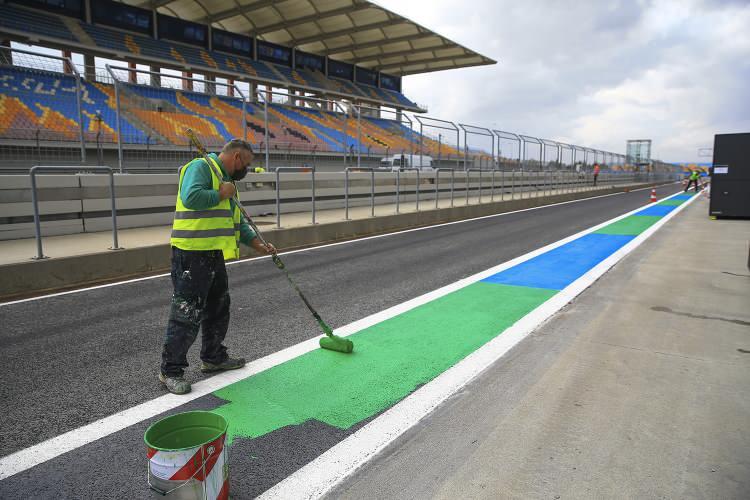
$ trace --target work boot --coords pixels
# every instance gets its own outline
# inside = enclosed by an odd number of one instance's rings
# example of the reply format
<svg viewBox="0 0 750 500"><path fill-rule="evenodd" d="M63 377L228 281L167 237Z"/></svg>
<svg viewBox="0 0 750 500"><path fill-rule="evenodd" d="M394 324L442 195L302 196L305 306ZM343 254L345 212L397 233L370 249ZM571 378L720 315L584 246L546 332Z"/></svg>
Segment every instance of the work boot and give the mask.
<svg viewBox="0 0 750 500"><path fill-rule="evenodd" d="M227 358L226 360L220 363L216 364L202 361L200 370L204 373L209 373L228 370L238 369L244 367L247 361L243 358Z"/></svg>
<svg viewBox="0 0 750 500"><path fill-rule="evenodd" d="M159 375L159 380L164 384L168 391L174 394L181 395L191 392L191 386L189 382L185 381L182 376L168 376L161 373Z"/></svg>

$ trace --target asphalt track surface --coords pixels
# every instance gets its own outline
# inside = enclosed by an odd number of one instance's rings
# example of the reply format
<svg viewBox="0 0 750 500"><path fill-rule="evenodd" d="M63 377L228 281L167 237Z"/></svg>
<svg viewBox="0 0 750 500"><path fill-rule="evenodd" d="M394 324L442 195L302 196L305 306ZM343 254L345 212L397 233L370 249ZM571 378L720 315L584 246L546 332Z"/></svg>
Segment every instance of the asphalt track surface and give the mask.
<svg viewBox="0 0 750 500"><path fill-rule="evenodd" d="M164 394L157 375L171 292L171 281L164 277L0 307L2 357L0 399L3 403L3 430L0 436L1 457ZM647 204L648 190L621 194L348 243L287 255L284 259L290 271L326 321L335 328L426 293ZM146 461L142 435L157 416L63 455L0 482L0 498L139 498L145 496ZM254 360L319 335L316 325L282 275L266 258L228 267L232 300L232 321L226 341L231 353ZM237 499L258 495L368 422L364 421L344 431L313 420L299 426L286 427L257 439L235 441L230 454L232 496ZM210 394L178 409L212 409L223 402ZM198 370L198 345L191 350L187 377L194 382L204 377ZM678 191L674 185L656 189L660 198Z"/></svg>

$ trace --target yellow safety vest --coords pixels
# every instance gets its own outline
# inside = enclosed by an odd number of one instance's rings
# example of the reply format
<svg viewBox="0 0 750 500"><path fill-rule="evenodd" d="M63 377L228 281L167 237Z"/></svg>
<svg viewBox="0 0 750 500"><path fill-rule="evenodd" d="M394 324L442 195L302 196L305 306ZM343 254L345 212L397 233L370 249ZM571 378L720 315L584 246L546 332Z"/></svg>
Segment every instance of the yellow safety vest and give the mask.
<svg viewBox="0 0 750 500"><path fill-rule="evenodd" d="M235 205L233 210L229 199L224 199L214 206L206 210L192 210L184 206L180 197L181 186L186 168L189 163L181 167L172 233L170 241L172 246L185 250L222 250L225 260L239 258L240 222L240 209ZM210 158L214 168L210 168L212 180L213 189L218 190L222 180L216 173L221 171L215 161Z"/></svg>
<svg viewBox="0 0 750 500"><path fill-rule="evenodd" d="M255 167L254 172L257 173L265 173L266 170L262 167Z"/></svg>

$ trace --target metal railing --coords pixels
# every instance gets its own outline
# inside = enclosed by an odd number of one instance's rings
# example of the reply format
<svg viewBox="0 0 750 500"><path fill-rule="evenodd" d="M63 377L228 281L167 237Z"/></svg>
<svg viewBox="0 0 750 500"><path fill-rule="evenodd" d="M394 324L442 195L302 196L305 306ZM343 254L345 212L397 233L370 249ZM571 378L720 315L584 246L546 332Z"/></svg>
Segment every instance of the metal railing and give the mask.
<svg viewBox="0 0 750 500"><path fill-rule="evenodd" d="M514 201L518 190L527 191L526 198L562 195L636 184L649 184L677 179L673 174L642 174L601 172L595 186L593 177L589 173L561 170L534 172L524 172L520 179L514 171L494 169L487 177L481 169L469 169L463 172L465 181L465 204L507 201L506 192ZM345 220L351 220L352 190L351 172L362 171L362 180L368 172L370 217L376 216L375 205L390 206L385 212L393 213L393 198L395 194L395 214L401 213L404 190L410 196L415 193L415 205L407 211L422 210L423 197L436 202L429 207L439 209L445 198L440 194L448 192L444 178L447 171L451 174L450 189L451 207L455 206L455 169L438 169L426 175L433 185L427 190L422 189L421 184L426 174L418 169L412 169L416 174L416 184L413 191L402 187L402 172L383 169L350 167L343 175L329 178L328 208L345 208ZM316 225L318 214L318 199L315 169L282 166L273 174L268 173L265 182L275 189L255 191L252 195L258 214L262 214L265 206L276 204L276 227L282 227L282 214L286 205L286 212L309 212L306 199L310 199L311 222ZM119 249L116 198L113 168L105 166L52 166L35 166L29 171L31 192L34 226L28 228L29 234L36 236L37 250L36 259L43 259L41 219L85 219L86 214L75 208L41 205L46 216L40 216L39 202L49 197L50 188L40 189L38 177L39 172L86 172L105 173L109 175L113 242L112 249ZM308 185L305 176L288 177L287 181L298 183L286 193L282 190L286 174L293 172L311 172ZM153 205L138 203L138 215L150 213L144 210ZM93 224L84 224L84 231L99 227L100 221ZM305 201L297 191L308 186L311 191L304 191ZM135 221L126 219L126 227L134 227ZM80 225L75 229L71 228L68 234L81 231ZM119 214L130 215L132 209L126 209ZM162 211L154 207L154 215L162 215ZM167 223L161 218L155 217L159 225ZM473 182L477 180L480 175L478 192ZM366 197L359 188L357 198ZM92 194L90 199L97 199L103 195ZM487 187L491 192L490 198L485 197ZM98 213L91 216L100 220L102 214ZM377 172L390 174L379 178ZM86 198L63 198L81 201ZM77 186L85 185L83 177ZM64 195L53 194L55 200ZM376 202L376 191L381 195ZM150 193L153 186L148 183ZM502 193L497 196L498 188ZM540 189L534 192L534 186ZM6 224L18 224L11 221ZM395 192L393 182L395 176Z"/></svg>
<svg viewBox="0 0 750 500"><path fill-rule="evenodd" d="M375 197L375 172L392 172L388 169L365 167L347 167L345 170L345 182L344 186L345 196L345 220L351 220L349 217L349 175L353 170L354 172L369 171L371 179L370 185L371 211L371 217L374 217Z"/></svg>
<svg viewBox="0 0 750 500"><path fill-rule="evenodd" d="M316 225L316 207L315 184L315 166L311 167L280 167L276 169L276 181L275 185L276 197L276 224L277 228L281 228L281 199L280 192L281 180L280 176L282 171L307 172L311 172L311 224Z"/></svg>
<svg viewBox="0 0 750 500"><path fill-rule="evenodd" d="M420 186L421 182L420 177L420 168L406 168L402 171L416 171L416 190L415 208L417 212L419 211L420 193Z"/></svg>
<svg viewBox="0 0 750 500"><path fill-rule="evenodd" d="M465 172L466 186L465 184L466 198L466 205L469 206L470 192L471 189L470 186L471 181L470 176L470 172L479 172L479 186L478 201L480 205L482 202L482 169L466 169Z"/></svg>
<svg viewBox="0 0 750 500"><path fill-rule="evenodd" d="M108 249L113 250L118 250L122 249L118 243L115 194L114 178L113 169L106 166L88 166L82 167L60 166L35 166L31 168L29 173L30 177L32 200L34 215L35 229L37 249L37 256L33 259L38 260L47 258L43 253L42 245L40 217L39 211L36 178L36 174L43 171L52 172L72 171L81 172L104 172L108 173L109 177L113 239L113 246Z"/></svg>
<svg viewBox="0 0 750 500"><path fill-rule="evenodd" d="M435 209L439 208L439 179L441 171L446 172L451 172L451 187L450 194L451 192L450 202L450 206L453 207L454 205L454 195L455 173L455 169L439 168L435 170Z"/></svg>

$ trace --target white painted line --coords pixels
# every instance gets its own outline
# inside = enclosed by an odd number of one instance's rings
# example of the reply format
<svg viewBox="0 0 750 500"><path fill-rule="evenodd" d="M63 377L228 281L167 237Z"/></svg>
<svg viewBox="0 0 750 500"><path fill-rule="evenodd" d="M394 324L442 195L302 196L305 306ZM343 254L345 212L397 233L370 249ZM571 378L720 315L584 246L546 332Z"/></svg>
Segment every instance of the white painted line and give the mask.
<svg viewBox="0 0 750 500"><path fill-rule="evenodd" d="M586 198L545 205L473 218L398 231L339 242L325 244L291 251L279 252L281 256L310 251L341 245L351 244L378 238L388 237L418 231L427 230L449 225L465 223L484 219L504 216L522 212L581 202L600 198L625 194L625 192L618 192ZM168 277L169 273L155 275L116 282L62 292L58 292L40 296L0 303L0 307L72 294L133 283L153 279ZM243 264L263 259L268 259L268 256L260 256L226 263L229 265ZM628 191L634 192L651 189L650 187ZM659 187L665 187L671 184L666 184Z"/></svg>
<svg viewBox="0 0 750 500"><path fill-rule="evenodd" d="M7 456L0 458L0 481L11 476L135 424L180 406L246 378L290 360L318 348L318 338L313 338L252 362L242 369L222 373L193 384L191 393L181 396L167 394L73 430ZM336 335L347 336L452 292L548 251L635 213L649 206L648 204L570 236L464 279L356 321L335 330Z"/></svg>
<svg viewBox="0 0 750 500"><path fill-rule="evenodd" d="M542 323L562 308L605 273L620 260L637 247L697 197L692 197L590 270L574 282L483 346L388 410L380 416L303 467L261 495L260 499L317 498L323 496L437 407L500 358Z"/></svg>

